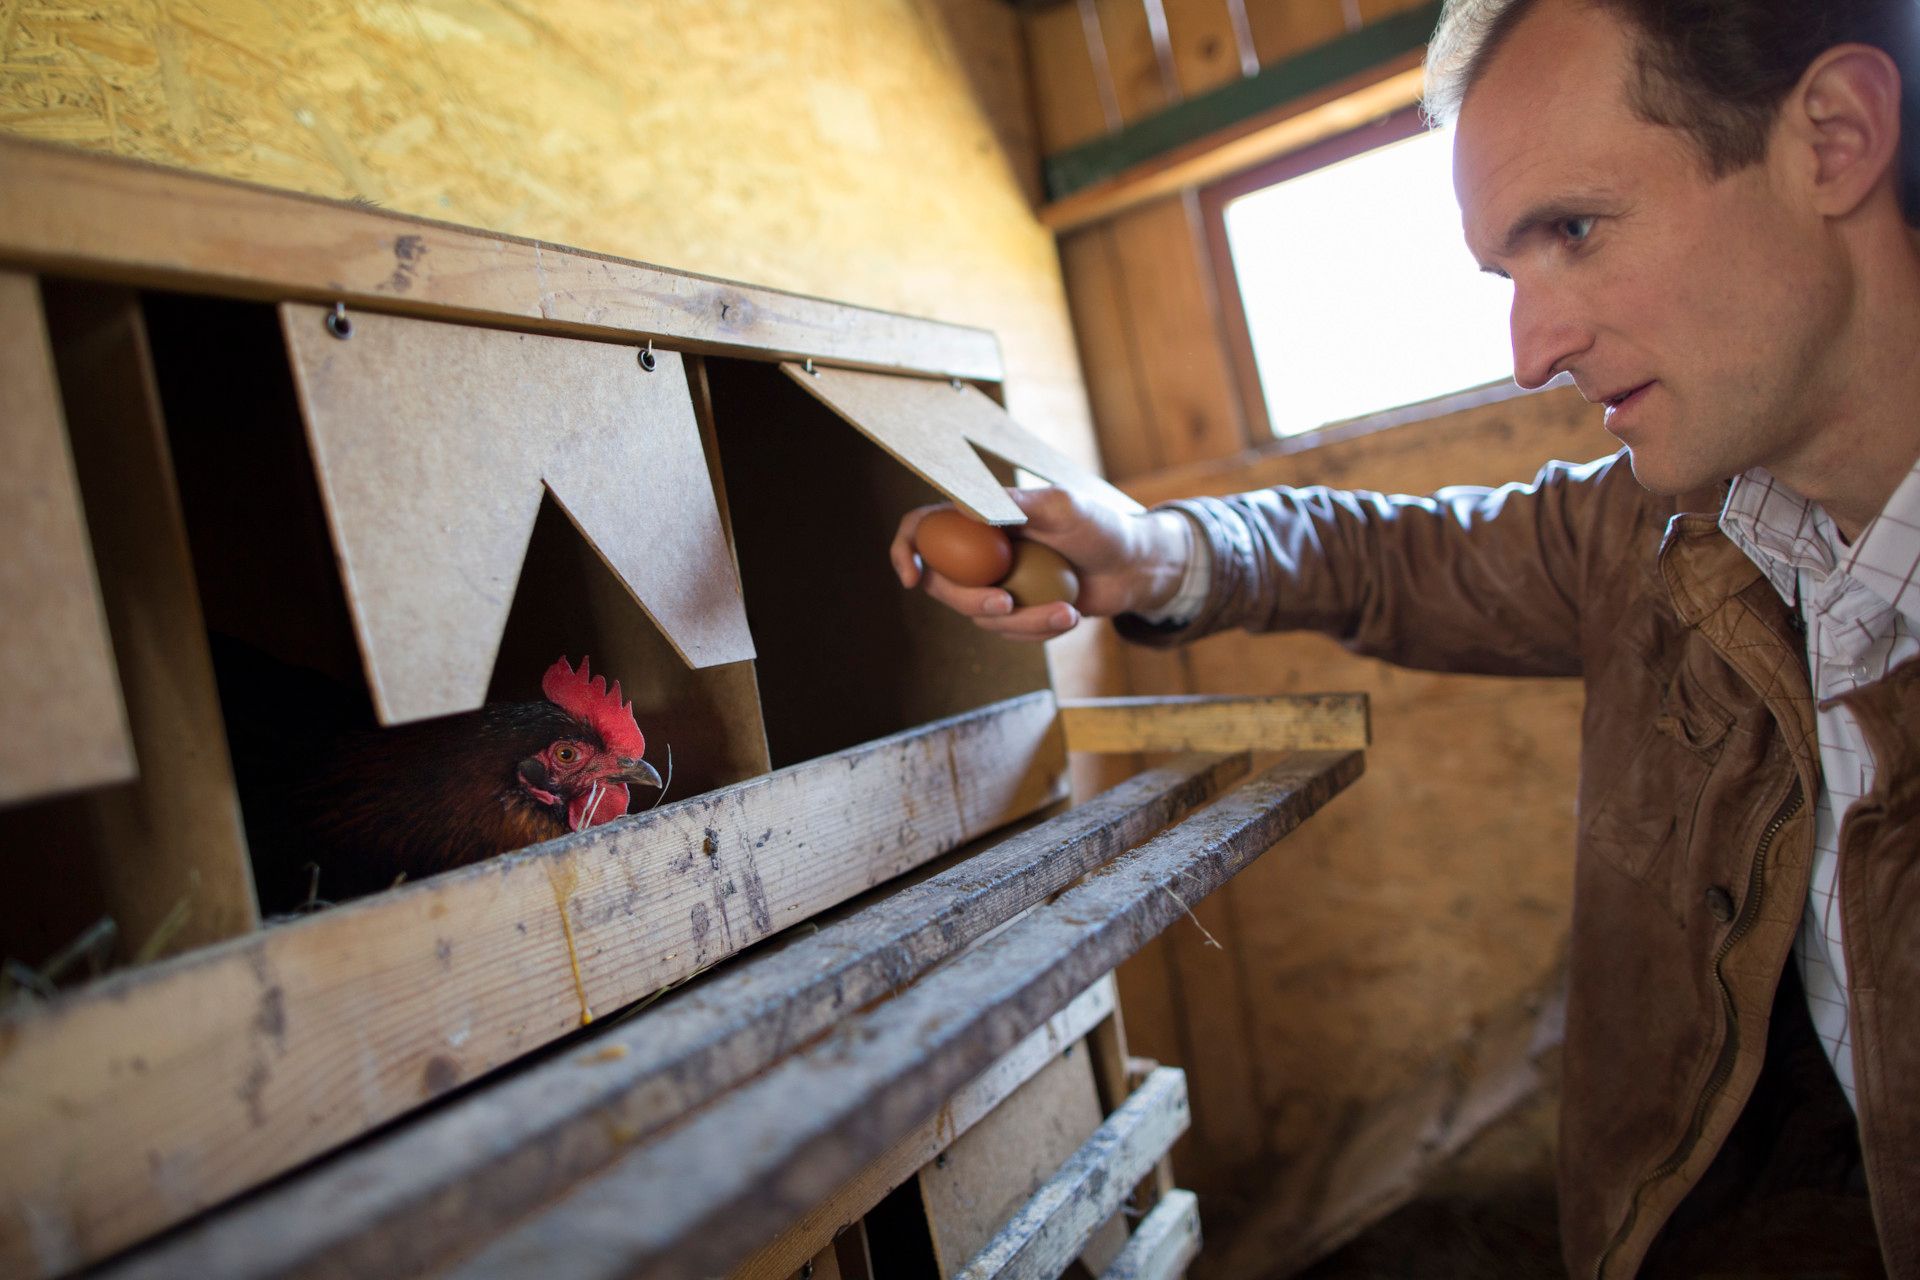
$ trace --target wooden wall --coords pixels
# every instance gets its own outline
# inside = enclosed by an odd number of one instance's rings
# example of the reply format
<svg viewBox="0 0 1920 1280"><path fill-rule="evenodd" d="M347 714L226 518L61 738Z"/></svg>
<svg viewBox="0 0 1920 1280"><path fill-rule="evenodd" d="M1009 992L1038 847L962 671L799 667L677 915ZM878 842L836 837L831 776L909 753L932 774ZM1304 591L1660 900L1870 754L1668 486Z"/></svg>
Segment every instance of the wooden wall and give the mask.
<svg viewBox="0 0 1920 1280"><path fill-rule="evenodd" d="M0 130L549 240L653 263L990 328L1002 339L1013 411L1083 460L1094 456L1052 237L1032 216L1037 164L1018 15L995 0L786 0L782 4L684 4L666 0L405 0L376 4L329 0L291 6L266 0L105 0L77 8L0 2Z"/></svg>

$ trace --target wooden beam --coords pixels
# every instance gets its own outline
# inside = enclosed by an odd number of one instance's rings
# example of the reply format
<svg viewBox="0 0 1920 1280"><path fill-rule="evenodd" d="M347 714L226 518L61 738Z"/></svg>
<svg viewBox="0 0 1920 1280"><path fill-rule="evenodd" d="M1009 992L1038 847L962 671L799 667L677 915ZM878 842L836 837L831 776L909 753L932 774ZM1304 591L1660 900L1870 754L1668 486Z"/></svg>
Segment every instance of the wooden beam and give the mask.
<svg viewBox="0 0 1920 1280"><path fill-rule="evenodd" d="M303 301L456 320L535 332L616 339L638 345L651 338L676 351L790 358L992 381L1004 376L996 338L990 333L695 275L525 239L18 139L0 138L0 263L133 285L273 301Z"/></svg>
<svg viewBox="0 0 1920 1280"><path fill-rule="evenodd" d="M1368 696L1359 692L1304 695L1228 696L1215 695L1126 697L1061 700L1060 707L1069 751L1118 753L1142 751L1218 751L1359 750L1371 744Z"/></svg>
<svg viewBox="0 0 1920 1280"><path fill-rule="evenodd" d="M67 998L0 1018L0 1274L49 1275L89 1263L287 1169L622 1006L665 989L748 945L1064 796L1053 696L1039 692L847 750L741 784L349 904L160 965L108 978Z"/></svg>
<svg viewBox="0 0 1920 1280"><path fill-rule="evenodd" d="M1082 990L1280 839L1361 774L1360 753L1298 753L1040 908L869 1013L847 1020L827 1036L623 1159L446 1273L465 1278L522 1276L536 1270L548 1280L606 1276L694 1277L723 1273L774 1237L937 1112L948 1097Z"/></svg>
<svg viewBox="0 0 1920 1280"><path fill-rule="evenodd" d="M1107 176L1078 187L1043 206L1038 215L1041 223L1059 233L1102 221L1134 207L1186 189L1195 188L1345 132L1419 102L1424 83L1420 52L1401 54L1377 68L1291 100L1206 135L1174 145Z"/></svg>
<svg viewBox="0 0 1920 1280"><path fill-rule="evenodd" d="M500 1224L522 1216L618 1157L626 1148L769 1067L862 1006L884 997L1002 923L1138 844L1245 773L1241 757L1192 757L1146 773L846 918L790 943L601 1035L568 1058L473 1094L349 1157L177 1235L112 1273L121 1279L191 1274L243 1277L413 1273L444 1263ZM839 1222L799 1250L780 1253L790 1271L830 1239Z"/></svg>
<svg viewBox="0 0 1920 1280"><path fill-rule="evenodd" d="M1197 1197L1191 1191L1176 1189L1167 1193L1136 1229L1122 1253L1102 1275L1099 1280L1173 1280L1197 1257L1202 1242Z"/></svg>
<svg viewBox="0 0 1920 1280"><path fill-rule="evenodd" d="M1111 1015L1115 1007L1114 983L1110 976L1099 981L958 1092L934 1119L926 1122L768 1246L731 1273L731 1280L773 1280L792 1271L804 1245L833 1238L834 1234L872 1209L885 1195L969 1131L1036 1074Z"/></svg>
<svg viewBox="0 0 1920 1280"><path fill-rule="evenodd" d="M1147 1175L1189 1123L1185 1075L1177 1068L1161 1067L1134 1093L956 1276L956 1280L1008 1280L1013 1277L1058 1276L1079 1256L1096 1230L1121 1208L1131 1187Z"/></svg>
<svg viewBox="0 0 1920 1280"><path fill-rule="evenodd" d="M87 836L72 842L102 852L98 878L106 894L98 906L119 925L122 961L131 962L153 943L152 960L250 932L260 924L254 886L210 652L140 301L131 290L59 284L46 289L47 320L54 339L78 480L90 511L89 528L140 770L133 785L91 792L82 798Z"/></svg>
<svg viewBox="0 0 1920 1280"><path fill-rule="evenodd" d="M1132 123L1128 128L1046 157L1046 189L1056 201L1176 150L1229 133L1276 110L1329 101L1382 74L1383 68L1421 59L1442 7L1437 0L1421 0L1418 9L1397 13L1238 80Z"/></svg>

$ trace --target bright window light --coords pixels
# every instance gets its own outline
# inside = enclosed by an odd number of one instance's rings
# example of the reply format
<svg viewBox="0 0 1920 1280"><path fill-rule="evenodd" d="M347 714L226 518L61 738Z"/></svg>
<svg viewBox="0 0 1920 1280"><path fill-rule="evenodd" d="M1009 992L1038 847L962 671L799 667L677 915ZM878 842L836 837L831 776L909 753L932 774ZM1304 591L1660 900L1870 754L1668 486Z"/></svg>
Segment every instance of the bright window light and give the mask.
<svg viewBox="0 0 1920 1280"><path fill-rule="evenodd" d="M1511 284L1481 271L1465 247L1451 180L1451 130L1435 130L1373 150L1238 198L1225 207L1225 226L1273 432L1279 437L1511 377L1512 367L1508 331Z"/></svg>

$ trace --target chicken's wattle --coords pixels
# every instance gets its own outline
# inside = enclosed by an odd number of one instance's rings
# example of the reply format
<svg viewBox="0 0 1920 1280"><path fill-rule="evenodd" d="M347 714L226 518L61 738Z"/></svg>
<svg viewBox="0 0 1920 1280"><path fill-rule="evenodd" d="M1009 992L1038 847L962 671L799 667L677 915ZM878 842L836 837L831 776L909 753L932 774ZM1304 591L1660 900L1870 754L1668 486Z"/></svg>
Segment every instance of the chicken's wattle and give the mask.
<svg viewBox="0 0 1920 1280"><path fill-rule="evenodd" d="M629 801L628 786L624 783L604 783L593 785L573 797L568 806L568 827L575 832L610 821L625 814Z"/></svg>

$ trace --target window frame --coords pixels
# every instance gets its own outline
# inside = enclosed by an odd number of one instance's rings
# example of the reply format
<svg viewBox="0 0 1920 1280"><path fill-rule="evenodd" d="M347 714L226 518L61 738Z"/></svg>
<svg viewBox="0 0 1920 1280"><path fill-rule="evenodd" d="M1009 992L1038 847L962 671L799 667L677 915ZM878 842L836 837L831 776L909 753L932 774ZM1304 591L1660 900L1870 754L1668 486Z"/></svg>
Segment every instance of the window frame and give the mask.
<svg viewBox="0 0 1920 1280"><path fill-rule="evenodd" d="M1460 389L1428 401L1383 409L1349 421L1330 423L1283 437L1274 434L1252 342L1245 301L1235 271L1225 224L1225 207L1235 199L1424 132L1428 126L1418 104L1397 111L1356 128L1209 184L1198 192L1207 263L1220 309L1230 365L1254 448L1263 451L1278 447L1287 452L1322 444L1380 425L1409 421L1409 412L1427 406L1450 405L1462 398L1478 403L1519 393L1516 388L1498 383ZM1430 407L1411 417L1429 417L1434 410Z"/></svg>

